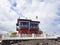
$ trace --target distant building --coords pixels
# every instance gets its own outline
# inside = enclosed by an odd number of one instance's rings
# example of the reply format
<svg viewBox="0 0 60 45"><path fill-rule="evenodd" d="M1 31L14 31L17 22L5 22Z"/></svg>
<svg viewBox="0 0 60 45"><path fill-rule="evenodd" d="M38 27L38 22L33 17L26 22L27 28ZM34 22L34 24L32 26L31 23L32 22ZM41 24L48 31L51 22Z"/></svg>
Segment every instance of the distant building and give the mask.
<svg viewBox="0 0 60 45"><path fill-rule="evenodd" d="M19 19L21 18L17 19L17 25L16 23L18 33L22 36L31 36L31 34L35 34L37 37L39 33L40 35L42 32L43 31L39 30L39 23L41 22L37 21L33 21L29 19Z"/></svg>

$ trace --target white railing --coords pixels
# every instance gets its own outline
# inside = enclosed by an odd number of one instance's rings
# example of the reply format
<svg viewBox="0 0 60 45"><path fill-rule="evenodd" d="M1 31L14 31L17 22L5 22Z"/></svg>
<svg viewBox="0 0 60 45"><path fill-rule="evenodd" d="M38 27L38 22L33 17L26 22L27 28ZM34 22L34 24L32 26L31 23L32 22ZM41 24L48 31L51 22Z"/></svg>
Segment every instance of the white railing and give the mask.
<svg viewBox="0 0 60 45"><path fill-rule="evenodd" d="M40 34L21 34L23 35L18 34L16 35L6 34L1 36L3 37L1 38L5 38L10 37L10 38L15 37L20 37L18 38L27 37L40 37Z"/></svg>
<svg viewBox="0 0 60 45"><path fill-rule="evenodd" d="M46 35L40 34L42 35L38 34L31 34L25 35L27 34L23 35L23 36L19 34L18 36L18 34L16 35L6 34L2 36L2 40L7 39L42 39L46 38L44 39L49 38L57 38L57 36L53 35Z"/></svg>

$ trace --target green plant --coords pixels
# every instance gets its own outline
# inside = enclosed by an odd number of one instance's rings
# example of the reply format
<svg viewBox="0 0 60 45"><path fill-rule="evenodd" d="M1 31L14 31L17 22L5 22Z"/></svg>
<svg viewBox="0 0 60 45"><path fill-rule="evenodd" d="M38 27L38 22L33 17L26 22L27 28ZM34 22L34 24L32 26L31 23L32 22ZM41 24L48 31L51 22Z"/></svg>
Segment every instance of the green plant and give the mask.
<svg viewBox="0 0 60 45"><path fill-rule="evenodd" d="M10 34L15 35L17 34L17 32L13 32Z"/></svg>

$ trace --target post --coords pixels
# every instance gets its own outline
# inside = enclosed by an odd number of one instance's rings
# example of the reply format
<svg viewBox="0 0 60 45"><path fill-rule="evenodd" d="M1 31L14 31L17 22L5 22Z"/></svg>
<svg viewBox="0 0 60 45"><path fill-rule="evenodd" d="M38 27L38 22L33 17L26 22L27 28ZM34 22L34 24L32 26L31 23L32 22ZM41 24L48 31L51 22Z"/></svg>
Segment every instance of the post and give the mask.
<svg viewBox="0 0 60 45"><path fill-rule="evenodd" d="M32 35L33 39L35 37L33 32Z"/></svg>

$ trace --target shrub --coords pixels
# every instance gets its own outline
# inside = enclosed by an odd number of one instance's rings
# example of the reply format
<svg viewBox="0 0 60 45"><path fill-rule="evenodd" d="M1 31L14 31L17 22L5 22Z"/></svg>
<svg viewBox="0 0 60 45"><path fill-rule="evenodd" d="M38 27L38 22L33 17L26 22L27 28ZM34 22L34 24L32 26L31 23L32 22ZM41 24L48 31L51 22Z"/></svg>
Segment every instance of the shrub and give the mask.
<svg viewBox="0 0 60 45"><path fill-rule="evenodd" d="M17 32L13 32L10 34L15 35L17 34Z"/></svg>

